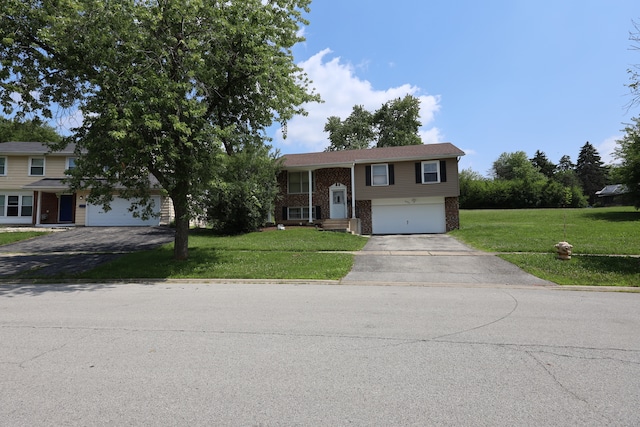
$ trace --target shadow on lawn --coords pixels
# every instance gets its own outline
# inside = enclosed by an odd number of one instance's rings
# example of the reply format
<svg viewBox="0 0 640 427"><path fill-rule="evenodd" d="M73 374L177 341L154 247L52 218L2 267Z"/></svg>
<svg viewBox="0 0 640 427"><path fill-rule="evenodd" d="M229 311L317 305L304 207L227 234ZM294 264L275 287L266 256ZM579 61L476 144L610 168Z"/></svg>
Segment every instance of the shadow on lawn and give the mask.
<svg viewBox="0 0 640 427"><path fill-rule="evenodd" d="M613 222L627 222L640 221L640 211L624 212L599 211L597 208L594 208L585 213L585 217L595 220L599 220Z"/></svg>
<svg viewBox="0 0 640 427"><path fill-rule="evenodd" d="M582 255L581 255L575 258L580 260L580 263L583 268L594 273L604 272L603 271L616 273L623 275L629 275L640 274L640 258L635 257L615 256ZM639 282L636 286L640 286Z"/></svg>

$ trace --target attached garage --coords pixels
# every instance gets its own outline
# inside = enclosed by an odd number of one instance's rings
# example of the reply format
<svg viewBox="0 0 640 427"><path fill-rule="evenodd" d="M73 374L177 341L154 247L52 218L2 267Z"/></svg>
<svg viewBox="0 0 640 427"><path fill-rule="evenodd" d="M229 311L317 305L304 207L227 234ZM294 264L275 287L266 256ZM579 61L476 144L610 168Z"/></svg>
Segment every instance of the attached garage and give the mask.
<svg viewBox="0 0 640 427"><path fill-rule="evenodd" d="M372 214L372 234L422 234L445 233L446 229L445 202L444 197L430 197L428 198L398 199L382 199L372 200L371 210Z"/></svg>
<svg viewBox="0 0 640 427"><path fill-rule="evenodd" d="M145 220L139 217L134 217L132 212L129 211L132 201L117 197L114 198L110 205L111 209L106 212L102 209L102 206L87 204L86 209L86 226L156 226L160 224L160 216L155 216ZM160 196L152 196L157 214L160 212L161 203Z"/></svg>

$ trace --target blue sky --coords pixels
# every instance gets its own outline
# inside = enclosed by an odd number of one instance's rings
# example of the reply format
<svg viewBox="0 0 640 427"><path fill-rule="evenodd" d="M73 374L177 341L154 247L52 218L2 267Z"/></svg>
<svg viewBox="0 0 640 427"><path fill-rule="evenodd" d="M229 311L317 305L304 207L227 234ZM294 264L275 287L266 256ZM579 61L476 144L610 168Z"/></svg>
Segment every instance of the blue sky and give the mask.
<svg viewBox="0 0 640 427"><path fill-rule="evenodd" d="M330 143L323 128L328 116L335 115L346 119L354 105L359 104L372 111L388 100L410 94L421 98L422 139L425 143L450 142L467 152L460 162L460 169L470 168L487 176L493 162L503 152L525 151L530 158L540 149L555 163L566 153L575 162L581 147L588 141L594 145L606 163L612 161L611 153L625 123L640 113L640 108L628 109L627 68L640 62L640 51L630 50L629 32L633 29L632 20L640 21L640 3L636 0L532 0L526 1L508 0L315 0L307 17L310 23L303 31L307 41L294 49L295 60L304 68L325 103L308 105L309 117L295 117L288 125L288 137L283 141L279 131L273 130L274 146L284 154L323 150Z"/></svg>

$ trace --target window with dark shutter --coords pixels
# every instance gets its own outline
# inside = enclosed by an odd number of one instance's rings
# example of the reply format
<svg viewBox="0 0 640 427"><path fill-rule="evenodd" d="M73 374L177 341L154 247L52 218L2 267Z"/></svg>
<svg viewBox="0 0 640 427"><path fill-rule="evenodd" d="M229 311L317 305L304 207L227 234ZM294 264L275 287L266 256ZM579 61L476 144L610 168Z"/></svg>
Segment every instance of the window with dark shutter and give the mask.
<svg viewBox="0 0 640 427"><path fill-rule="evenodd" d="M371 166L369 165L365 167L366 182L366 186L371 186Z"/></svg>
<svg viewBox="0 0 640 427"><path fill-rule="evenodd" d="M388 166L389 184L390 185L394 185L394 166L393 164L389 164Z"/></svg>
<svg viewBox="0 0 640 427"><path fill-rule="evenodd" d="M415 181L417 184L421 184L422 182L422 165L419 161L418 163L415 163Z"/></svg>

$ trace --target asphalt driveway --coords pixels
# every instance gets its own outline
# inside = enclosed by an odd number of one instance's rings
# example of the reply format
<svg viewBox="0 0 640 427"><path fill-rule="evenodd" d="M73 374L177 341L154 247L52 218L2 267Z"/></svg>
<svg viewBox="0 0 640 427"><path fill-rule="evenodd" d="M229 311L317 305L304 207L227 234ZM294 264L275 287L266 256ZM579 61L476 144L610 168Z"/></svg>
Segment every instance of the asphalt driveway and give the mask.
<svg viewBox="0 0 640 427"><path fill-rule="evenodd" d="M442 285L500 285L553 286L554 284L529 274L509 262L505 261L493 254L474 250L446 234L434 234L432 235L396 235L372 236L361 252L357 255L351 272L342 280L343 284L371 283L378 284L404 283Z"/></svg>
<svg viewBox="0 0 640 427"><path fill-rule="evenodd" d="M151 249L172 241L174 237L174 230L166 227L79 227L64 231L52 233L47 235L6 245L0 247L0 277L10 277L33 270L37 270L38 276L48 276L53 277L65 273L76 273L89 270L105 262L115 259L125 253Z"/></svg>

